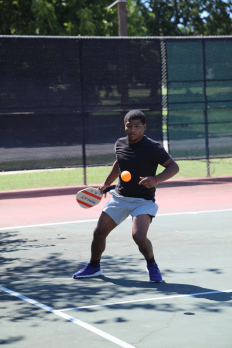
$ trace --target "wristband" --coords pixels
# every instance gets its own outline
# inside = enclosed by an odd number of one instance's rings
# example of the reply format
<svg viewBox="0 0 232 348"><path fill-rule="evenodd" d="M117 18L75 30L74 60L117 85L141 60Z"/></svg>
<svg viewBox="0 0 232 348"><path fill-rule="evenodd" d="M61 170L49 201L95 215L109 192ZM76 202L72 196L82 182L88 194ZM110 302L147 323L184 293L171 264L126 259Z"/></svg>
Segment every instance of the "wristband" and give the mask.
<svg viewBox="0 0 232 348"><path fill-rule="evenodd" d="M154 176L155 179L157 184L155 185L158 185L158 178L157 180L156 176Z"/></svg>

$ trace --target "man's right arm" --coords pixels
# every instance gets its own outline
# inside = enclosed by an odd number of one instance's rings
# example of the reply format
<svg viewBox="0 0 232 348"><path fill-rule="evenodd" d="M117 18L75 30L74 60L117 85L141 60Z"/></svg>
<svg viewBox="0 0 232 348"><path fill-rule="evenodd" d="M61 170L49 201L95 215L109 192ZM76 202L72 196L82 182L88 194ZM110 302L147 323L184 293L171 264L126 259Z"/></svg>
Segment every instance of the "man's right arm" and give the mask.
<svg viewBox="0 0 232 348"><path fill-rule="evenodd" d="M118 177L119 173L119 169L117 161L115 161L113 165L109 174L103 184L98 187L98 188L101 192L103 195L103 191L113 183Z"/></svg>

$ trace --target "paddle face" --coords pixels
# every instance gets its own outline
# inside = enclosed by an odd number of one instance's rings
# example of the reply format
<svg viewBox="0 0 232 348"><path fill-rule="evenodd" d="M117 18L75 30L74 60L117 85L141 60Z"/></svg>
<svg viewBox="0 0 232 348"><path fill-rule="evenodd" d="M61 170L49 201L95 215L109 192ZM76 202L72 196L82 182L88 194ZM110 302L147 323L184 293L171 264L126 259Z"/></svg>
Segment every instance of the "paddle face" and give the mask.
<svg viewBox="0 0 232 348"><path fill-rule="evenodd" d="M99 203L100 203L102 196L101 192L97 189L92 187L88 187L80 191L76 194L76 199L79 205L83 208L87 209L95 206ZM113 185L108 187L102 192L105 193L106 193L115 188L115 185Z"/></svg>
<svg viewBox="0 0 232 348"><path fill-rule="evenodd" d="M81 207L86 209L95 206L101 201L102 195L100 192L100 190L90 187L80 191L76 194L76 199L79 204Z"/></svg>

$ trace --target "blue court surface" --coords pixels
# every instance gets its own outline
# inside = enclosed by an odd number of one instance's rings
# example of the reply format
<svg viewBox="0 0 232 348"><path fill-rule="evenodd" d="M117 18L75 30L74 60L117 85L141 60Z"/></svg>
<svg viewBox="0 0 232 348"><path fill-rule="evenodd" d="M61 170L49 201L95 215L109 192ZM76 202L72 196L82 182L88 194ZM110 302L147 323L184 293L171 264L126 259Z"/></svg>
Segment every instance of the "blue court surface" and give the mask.
<svg viewBox="0 0 232 348"><path fill-rule="evenodd" d="M1 229L1 272L0 291L1 324L0 344L4 347L29 348L47 347L110 348L116 347L135 348L159 347L170 348L190 347L219 348L232 348L232 209L191 213L183 213L158 215L151 224L148 236L153 244L155 257L161 271L164 281L158 284L149 282L146 264L131 236L131 219L128 219L111 233L107 240L107 245L101 264L104 274L96 278L73 280L72 275L84 264L89 261L92 235L97 220Z"/></svg>

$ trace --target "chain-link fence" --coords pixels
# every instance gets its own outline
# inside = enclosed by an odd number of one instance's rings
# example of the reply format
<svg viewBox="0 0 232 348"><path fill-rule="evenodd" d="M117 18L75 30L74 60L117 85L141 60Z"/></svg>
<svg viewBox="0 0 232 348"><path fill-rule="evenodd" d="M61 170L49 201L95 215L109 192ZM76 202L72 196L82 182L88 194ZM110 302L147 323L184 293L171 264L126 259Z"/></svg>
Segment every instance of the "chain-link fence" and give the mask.
<svg viewBox="0 0 232 348"><path fill-rule="evenodd" d="M167 65L167 82L168 114L168 140L170 153L177 159L206 159L208 164L207 169L207 175L210 175L209 159L215 158L232 157L232 42L232 38L223 38L219 39L205 38L201 39L166 39Z"/></svg>
<svg viewBox="0 0 232 348"><path fill-rule="evenodd" d="M114 144L117 138L125 135L123 120L125 113L132 109L143 109L148 117L150 126L147 135L162 142L162 119L161 64L160 43L158 39L125 39L127 40L100 38L68 38L0 37L0 60L3 73L1 77L1 116L0 146L2 150L0 158L1 170L10 170L55 167L96 165L111 163L115 160L114 149Z"/></svg>
<svg viewBox="0 0 232 348"><path fill-rule="evenodd" d="M206 175L210 175L210 159L228 157L232 157L232 37L216 38L96 38L68 37L29 37L1 36L0 41L0 62L1 66L0 85L0 171L14 170L71 167L83 166L84 170L84 183L86 183L86 167L110 164L115 160L114 145L117 138L125 136L123 120L125 113L132 109L142 109L147 117L147 136L163 143L173 157L178 160L193 160L206 161Z"/></svg>

